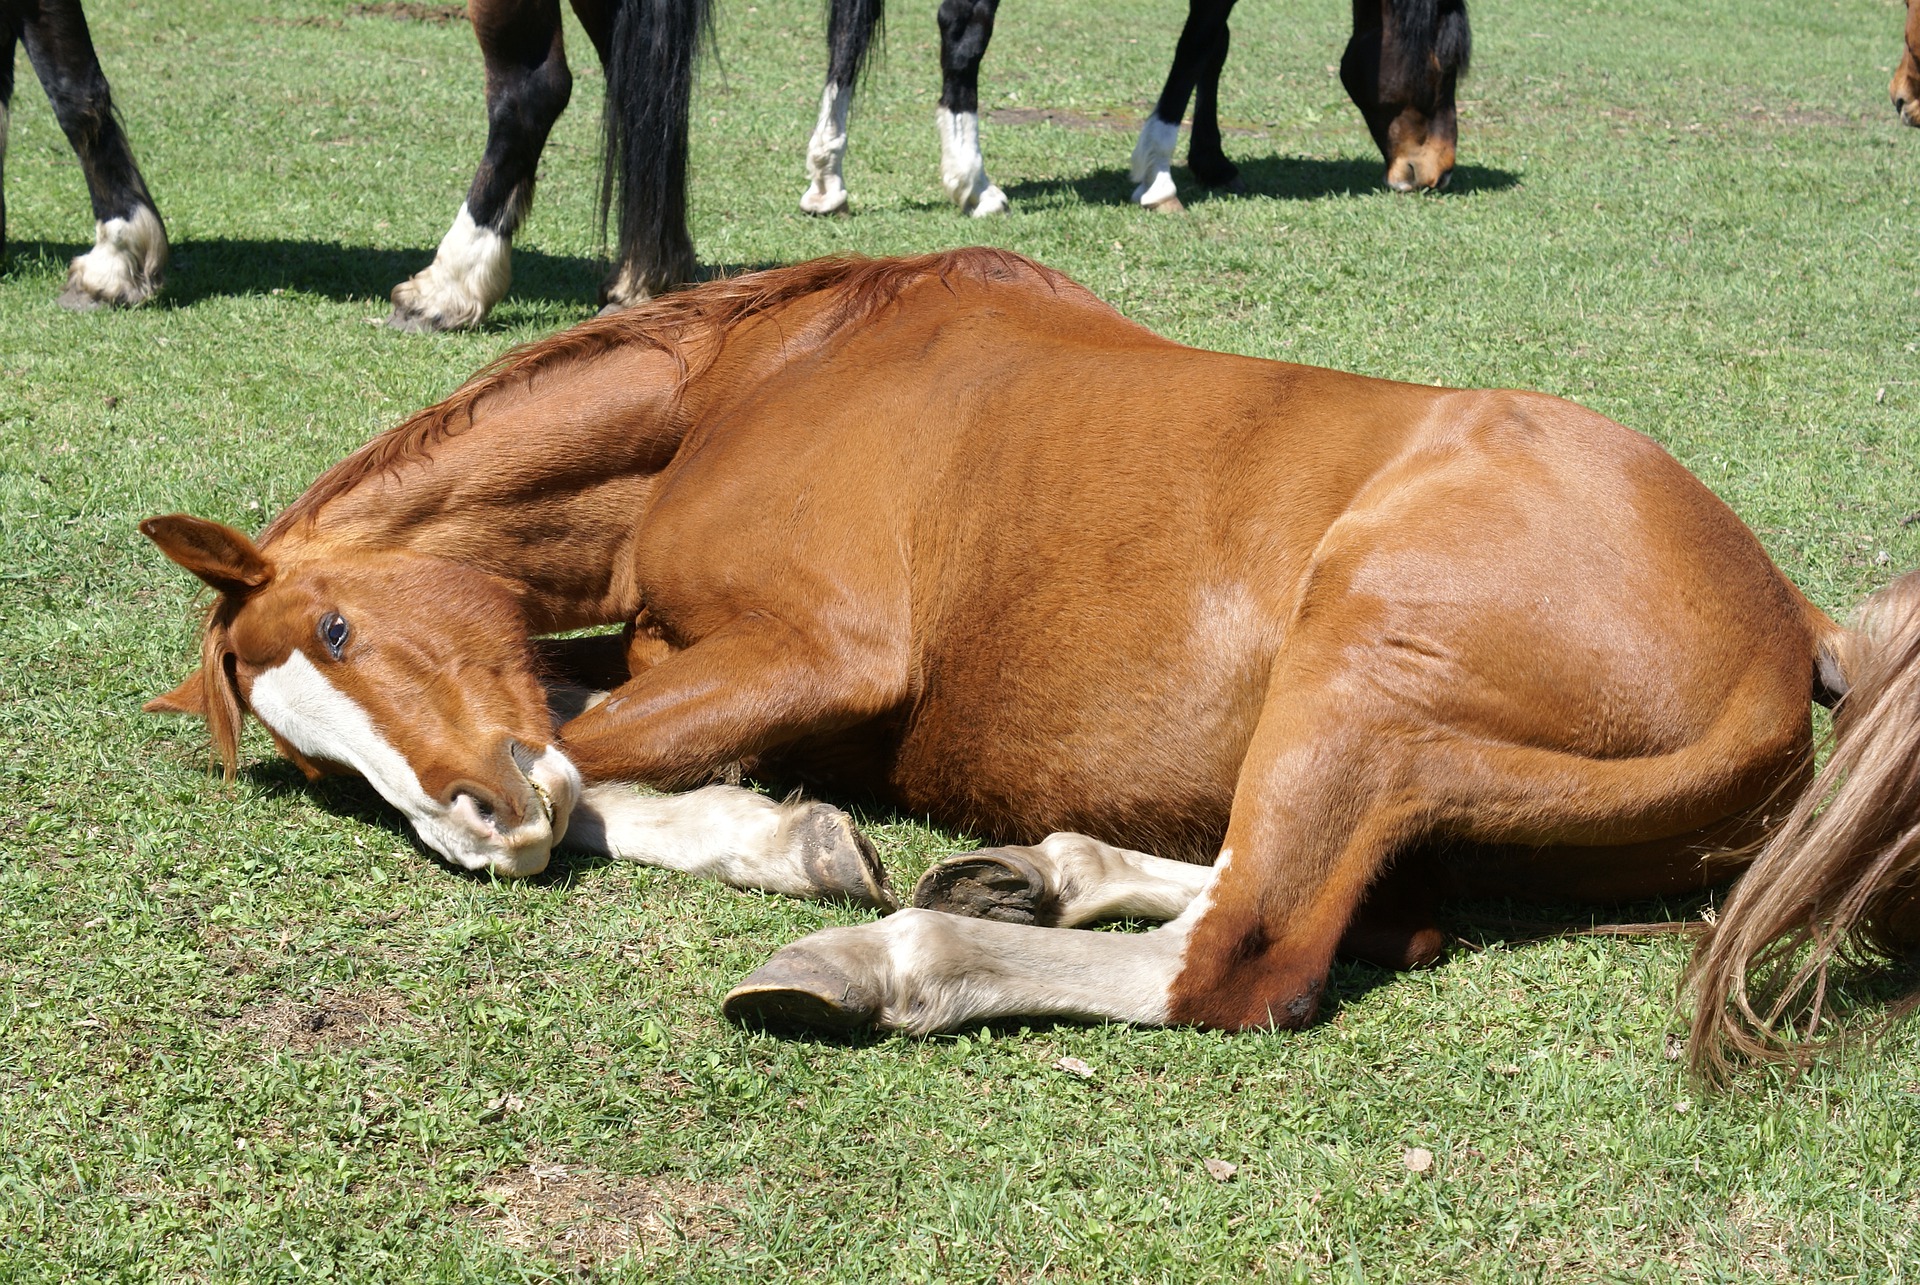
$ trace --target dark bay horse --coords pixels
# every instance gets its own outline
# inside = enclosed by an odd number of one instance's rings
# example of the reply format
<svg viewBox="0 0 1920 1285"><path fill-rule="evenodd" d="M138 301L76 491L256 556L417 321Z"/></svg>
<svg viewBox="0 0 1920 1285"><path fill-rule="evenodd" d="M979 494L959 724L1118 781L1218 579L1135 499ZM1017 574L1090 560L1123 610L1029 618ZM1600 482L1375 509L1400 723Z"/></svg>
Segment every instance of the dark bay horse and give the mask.
<svg viewBox="0 0 1920 1285"><path fill-rule="evenodd" d="M1701 960L1698 1052L1766 1041L1747 1024L1745 970L1803 933L1828 953L1848 929L1888 952L1920 947L1913 894L1920 801L1920 574L1894 582L1845 630L1804 599L1727 507L1653 442L1580 407L1538 393L1448 390L1189 349L1133 325L1062 275L1001 251L968 250L895 261L817 261L699 287L524 347L327 471L255 539L181 514L142 524L163 552L216 590L195 674L148 708L204 716L230 772L247 710L302 769L361 771L450 860L515 876L540 870L558 839L749 886L890 905L883 872L838 811L706 784L730 768L854 789L1005 844L935 865L904 912L788 945L727 998L735 1018L930 1032L1015 1014L1240 1028L1310 1023L1335 950L1403 967L1438 955L1437 898L1466 892L1617 901L1712 886L1752 862ZM1809 787L1811 701L1841 702L1835 768ZM1137 935L1075 930L1114 915L1166 921ZM614 623L624 634L557 645L538 635ZM704 789L650 799L628 784Z"/></svg>
<svg viewBox="0 0 1920 1285"><path fill-rule="evenodd" d="M14 83L16 45L24 43L30 61L47 94L57 121L81 161L96 223L95 246L72 261L60 304L81 311L103 306L133 307L152 297L162 287L169 251L164 225L138 169L114 110L109 86L94 49L79 0L0 0L0 261L5 253L4 163Z"/></svg>
<svg viewBox="0 0 1920 1285"><path fill-rule="evenodd" d="M1894 108L1901 121L1906 125L1920 127L1920 6L1916 6L1913 0L1908 0L1903 49L1890 84L1890 92Z"/></svg>

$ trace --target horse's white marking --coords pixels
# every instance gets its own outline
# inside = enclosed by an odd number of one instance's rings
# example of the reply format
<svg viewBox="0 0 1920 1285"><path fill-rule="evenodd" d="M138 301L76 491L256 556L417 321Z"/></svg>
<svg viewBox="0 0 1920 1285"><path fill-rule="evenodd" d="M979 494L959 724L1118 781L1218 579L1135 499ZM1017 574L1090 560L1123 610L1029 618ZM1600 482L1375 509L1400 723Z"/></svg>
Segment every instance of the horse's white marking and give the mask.
<svg viewBox="0 0 1920 1285"><path fill-rule="evenodd" d="M1035 846L1017 850L1045 874L1060 915L1056 926L1064 928L1119 919L1166 921L1178 917L1209 884L1214 873L1207 867L1110 846L1082 834L1054 833Z"/></svg>
<svg viewBox="0 0 1920 1285"><path fill-rule="evenodd" d="M1008 197L987 176L980 147L978 115L972 112L954 113L941 106L936 112L936 126L942 149L941 174L943 185L950 198L959 208L979 217L1005 212L1009 207Z"/></svg>
<svg viewBox="0 0 1920 1285"><path fill-rule="evenodd" d="M150 298L159 288L167 259L168 247L163 225L151 209L141 204L130 217L97 221L95 247L71 260L63 301L83 308L101 305L134 306Z"/></svg>
<svg viewBox="0 0 1920 1285"><path fill-rule="evenodd" d="M848 199L843 180L842 164L848 141L847 128L850 93L842 94L839 86L829 83L823 91L817 125L809 144L807 158L809 186L799 203L805 212L820 215L836 213L845 208Z"/></svg>
<svg viewBox="0 0 1920 1285"><path fill-rule="evenodd" d="M630 785L608 784L588 787L574 812L569 838L574 845L624 860L662 867L736 886L801 897L817 896L822 889L805 862L805 849L788 831L807 804L782 804L746 789L717 785L679 795L651 796Z"/></svg>
<svg viewBox="0 0 1920 1285"><path fill-rule="evenodd" d="M1150 113L1143 125L1131 158L1130 173L1137 185L1132 196L1134 202L1146 208L1155 208L1164 202L1177 197L1177 189L1170 172L1174 152L1178 142L1179 124L1161 121L1157 115Z"/></svg>
<svg viewBox="0 0 1920 1285"><path fill-rule="evenodd" d="M552 822L541 812L513 831L500 832L480 816L467 795L445 805L427 795L410 763L375 727L365 709L334 686L296 649L285 662L261 673L253 681L248 701L255 715L302 754L343 764L363 775L385 799L408 817L422 841L454 862L470 869L490 868L506 877L524 877L544 870L553 843L581 791L579 774L558 750L549 748L536 760L530 775L547 789L555 810Z"/></svg>
<svg viewBox="0 0 1920 1285"><path fill-rule="evenodd" d="M1066 928L1042 928L905 908L873 924L815 932L786 948L797 961L814 961L847 978L849 992L880 996L878 1026L923 1035L1010 1016L1051 1016L1157 1025L1168 1022L1171 987L1183 968L1188 939L1209 899L1204 888L1174 921L1144 933L1087 932ZM1200 868L1210 888L1221 867ZM770 977L780 977L777 954L766 968ZM820 973L815 963L805 963L800 971Z"/></svg>
<svg viewBox="0 0 1920 1285"><path fill-rule="evenodd" d="M438 246L434 260L427 268L393 289L395 311L448 330L478 325L505 294L511 282L510 238L476 224L464 202L455 221Z"/></svg>

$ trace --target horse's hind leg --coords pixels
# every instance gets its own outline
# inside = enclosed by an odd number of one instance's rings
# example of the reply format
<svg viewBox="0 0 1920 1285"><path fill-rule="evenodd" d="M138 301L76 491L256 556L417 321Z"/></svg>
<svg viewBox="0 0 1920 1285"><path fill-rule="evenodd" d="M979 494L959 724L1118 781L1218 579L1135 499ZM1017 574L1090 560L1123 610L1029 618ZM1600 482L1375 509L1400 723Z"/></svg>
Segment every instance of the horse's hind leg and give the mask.
<svg viewBox="0 0 1920 1285"><path fill-rule="evenodd" d="M816 127L810 139L807 154L808 189L799 201L804 212L820 215L839 213L847 207L843 173L843 161L847 146L848 117L855 87L863 71L872 38L883 19L883 0L832 0L828 28L829 66Z"/></svg>
<svg viewBox="0 0 1920 1285"><path fill-rule="evenodd" d="M1036 845L991 848L949 857L929 868L913 890L912 902L917 907L994 920L1052 927L1071 927L1122 919L1165 922L1180 915L1213 877L1210 868L1114 847L1083 835L1057 832Z"/></svg>
<svg viewBox="0 0 1920 1285"><path fill-rule="evenodd" d="M1170 171L1182 117L1195 88L1204 75L1215 86L1228 49L1227 22L1234 0L1190 0L1189 14L1179 38L1168 77L1154 109L1144 123L1131 159L1130 172L1136 186L1131 200L1145 208L1162 212L1177 212L1183 209ZM1218 151L1217 122L1214 128L1214 151Z"/></svg>
<svg viewBox="0 0 1920 1285"><path fill-rule="evenodd" d="M510 249L512 237L531 206L537 162L551 128L570 98L571 78L566 63L557 0L474 0L469 12L485 65L488 129L486 148L463 205L428 267L392 290L389 325L405 331L442 331L477 326L504 295L511 280Z"/></svg>
<svg viewBox="0 0 1920 1285"><path fill-rule="evenodd" d="M936 118L942 153L941 168L942 184L955 205L976 217L1006 212L1009 200L986 174L979 140L978 73L992 35L998 0L942 0L937 14L941 36L942 92Z"/></svg>
<svg viewBox="0 0 1920 1285"><path fill-rule="evenodd" d="M12 0L0 0L0 267L4 266L7 248L4 167L10 121L11 102L14 88L15 49L19 34L20 17Z"/></svg>
<svg viewBox="0 0 1920 1285"><path fill-rule="evenodd" d="M1237 167L1225 156L1218 118L1218 96L1219 82L1230 50L1231 34L1227 20L1222 17L1217 38L1207 52L1196 89L1193 118L1189 139L1188 164L1195 177L1209 187L1223 189L1234 194L1243 194L1245 190Z"/></svg>
<svg viewBox="0 0 1920 1285"><path fill-rule="evenodd" d="M136 165L114 109L107 80L101 68L79 0L44 0L25 7L19 18L19 33L60 125L82 164L97 224L94 248L72 260L60 304L77 311L105 306L132 307L149 300L162 286L169 252L164 225ZM4 126L0 122L0 148L4 147Z"/></svg>

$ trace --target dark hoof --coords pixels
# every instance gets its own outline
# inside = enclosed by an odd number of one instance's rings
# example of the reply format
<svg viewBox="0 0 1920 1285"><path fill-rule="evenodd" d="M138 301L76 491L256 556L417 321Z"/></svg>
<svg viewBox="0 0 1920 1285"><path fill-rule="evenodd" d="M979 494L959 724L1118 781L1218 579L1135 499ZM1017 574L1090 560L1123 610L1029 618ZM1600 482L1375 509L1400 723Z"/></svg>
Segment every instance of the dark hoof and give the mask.
<svg viewBox="0 0 1920 1285"><path fill-rule="evenodd" d="M849 978L835 966L802 948L787 946L730 992L723 1001L724 1017L737 1024L782 1031L820 1031L843 1035L871 1026L880 1014L881 996Z"/></svg>
<svg viewBox="0 0 1920 1285"><path fill-rule="evenodd" d="M888 912L899 908L885 869L872 845L844 812L825 804L812 804L798 822L797 834L802 846L802 858L820 897Z"/></svg>
<svg viewBox="0 0 1920 1285"><path fill-rule="evenodd" d="M1058 920L1058 904L1042 873L1016 850L1002 848L963 854L943 860L927 870L912 891L913 906L964 916L1025 925L1050 926Z"/></svg>

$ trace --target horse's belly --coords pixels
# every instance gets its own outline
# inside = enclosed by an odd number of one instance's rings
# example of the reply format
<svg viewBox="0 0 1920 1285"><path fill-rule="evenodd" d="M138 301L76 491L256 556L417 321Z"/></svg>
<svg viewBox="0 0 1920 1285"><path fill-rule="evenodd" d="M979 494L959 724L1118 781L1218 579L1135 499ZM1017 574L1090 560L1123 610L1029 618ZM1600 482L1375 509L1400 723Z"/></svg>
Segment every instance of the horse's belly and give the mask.
<svg viewBox="0 0 1920 1285"><path fill-rule="evenodd" d="M991 841L1032 843L1057 830L1081 833L1128 848L1177 859L1211 862L1224 838L1240 763L1251 735L1251 717L1236 712L1245 702L1223 699L1205 711L1193 710L1191 693L1104 693L1108 699L1078 705L1080 718L1062 718L1059 704L1025 705L1004 691L922 700L893 753L887 790L903 809ZM1182 707L1171 717L1169 704Z"/></svg>

